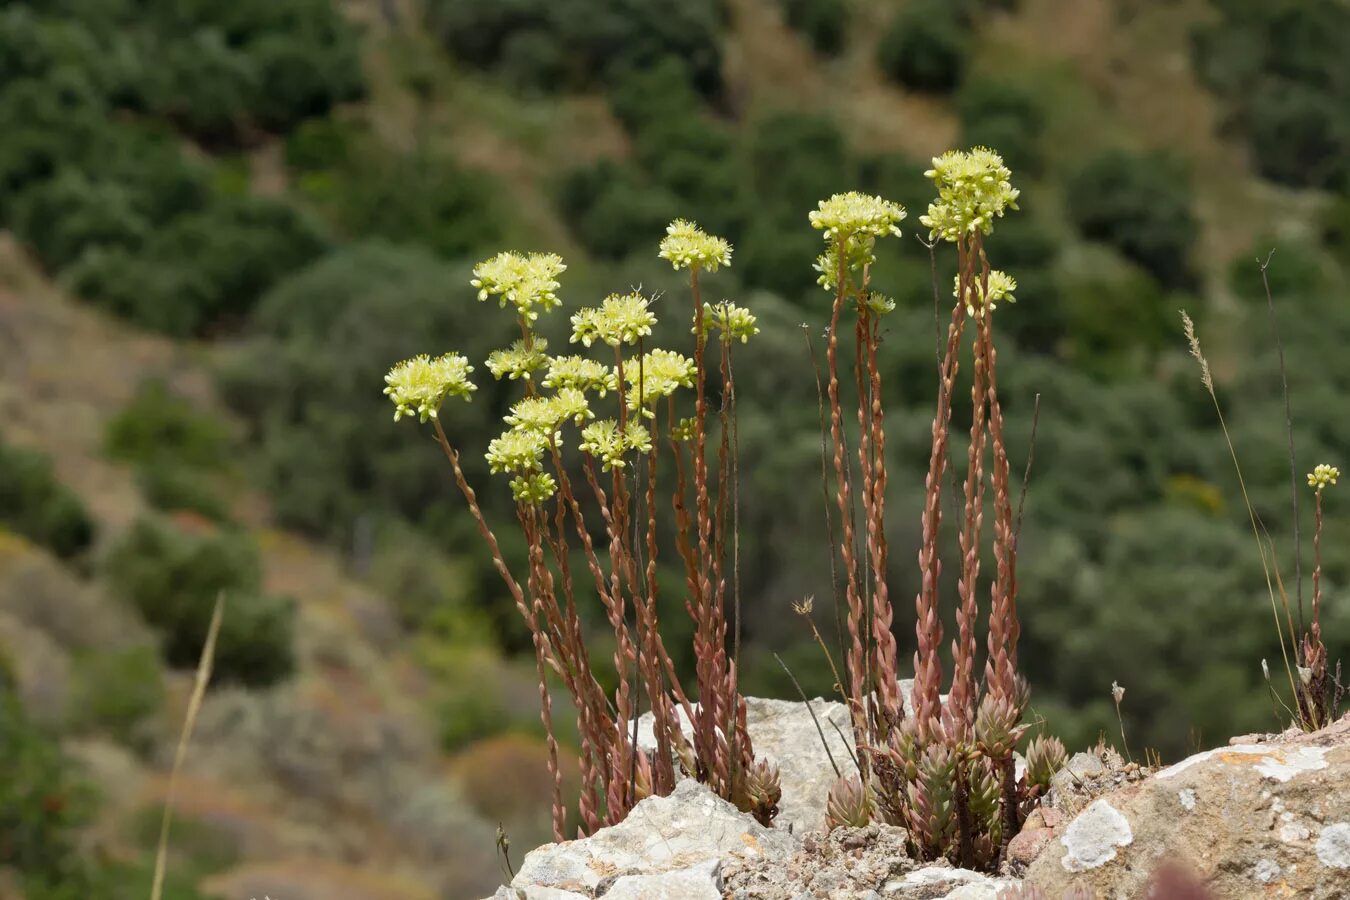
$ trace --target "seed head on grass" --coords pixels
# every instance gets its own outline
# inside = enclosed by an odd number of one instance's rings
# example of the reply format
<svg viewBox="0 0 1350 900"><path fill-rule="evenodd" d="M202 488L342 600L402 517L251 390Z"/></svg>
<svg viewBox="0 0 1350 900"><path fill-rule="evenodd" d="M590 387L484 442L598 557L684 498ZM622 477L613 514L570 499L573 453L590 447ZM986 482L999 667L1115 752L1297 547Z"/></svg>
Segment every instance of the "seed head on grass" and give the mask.
<svg viewBox="0 0 1350 900"><path fill-rule="evenodd" d="M1209 365L1203 353L1193 322L1185 310L1181 310L1184 332L1188 342L1191 354L1201 366L1202 382L1207 390L1213 393L1214 385Z"/></svg>

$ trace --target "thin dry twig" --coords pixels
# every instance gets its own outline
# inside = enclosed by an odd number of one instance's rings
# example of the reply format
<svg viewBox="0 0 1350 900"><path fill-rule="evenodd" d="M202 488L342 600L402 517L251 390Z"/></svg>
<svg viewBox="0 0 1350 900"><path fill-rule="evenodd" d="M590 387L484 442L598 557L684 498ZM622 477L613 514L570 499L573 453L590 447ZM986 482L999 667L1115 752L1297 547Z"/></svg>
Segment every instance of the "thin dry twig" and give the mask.
<svg viewBox="0 0 1350 900"><path fill-rule="evenodd" d="M166 869L168 841L178 777L184 760L212 671L216 645L225 607L225 595L219 594L216 600L196 672L193 690L189 700L184 723L175 752L163 811L157 848L151 894L151 900L161 900Z"/></svg>
<svg viewBox="0 0 1350 900"><path fill-rule="evenodd" d="M1296 458L1291 404L1285 358L1267 272L1275 251L1272 247L1264 261L1258 259L1264 289L1266 296L1271 329L1277 348L1285 412L1291 482L1291 500L1293 516L1293 536L1295 547L1295 576L1297 605L1300 632L1305 630L1302 585L1302 549L1300 529L1298 472Z"/></svg>

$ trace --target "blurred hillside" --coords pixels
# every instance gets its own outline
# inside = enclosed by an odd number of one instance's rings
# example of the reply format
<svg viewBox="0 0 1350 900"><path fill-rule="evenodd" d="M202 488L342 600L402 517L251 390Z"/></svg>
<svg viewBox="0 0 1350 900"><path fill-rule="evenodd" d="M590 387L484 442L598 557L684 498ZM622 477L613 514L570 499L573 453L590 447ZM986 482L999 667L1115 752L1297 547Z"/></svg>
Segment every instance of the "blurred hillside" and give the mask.
<svg viewBox="0 0 1350 900"><path fill-rule="evenodd" d="M762 333L739 356L744 691L791 697L776 651L813 695L830 692L829 668L788 605L812 594L824 633L833 611L820 483L815 378L803 328L819 348L828 310L811 269L820 242L805 214L830 193L858 187L908 206L906 237L881 250L874 282L899 302L886 337L893 596L911 596L934 385L933 291L947 292L953 262L920 243L928 158L952 146L992 144L1011 164L1024 204L988 241L990 260L1019 279L1000 368L1016 472L1024 465L1036 395L1041 407L1019 571L1025 665L1037 713L1072 746L1119 733L1109 685L1123 683L1129 742L1173 758L1190 747L1276 726L1260 663L1282 668L1260 561L1224 440L1179 331L1179 307L1197 319L1255 508L1277 544L1284 582L1295 592L1284 404L1259 260L1266 260L1288 369L1300 474L1350 449L1350 58L1341 50L1350 5L1289 0L681 0L349 0L9 0L0 4L0 405L0 841L0 898L144 897L169 763L212 601L230 597L217 669L179 794L169 897L400 898L479 896L501 880L494 830L502 822L518 854L547 836L536 688L525 632L465 517L437 447L391 415L380 385L388 365L411 354L458 349L479 360L512 338L512 322L472 298L469 266L499 249L554 250L567 259L563 302L574 307L631 286L684 296L654 248L672 217L691 217L735 243L734 265L707 283L757 313ZM512 559L509 493L480 457L512 394L481 367L477 400L447 419ZM1324 540L1325 636L1333 659L1350 652L1350 518L1333 490ZM673 587L663 620L669 646L687 653L687 618ZM898 640L912 650L912 620L899 600Z"/></svg>

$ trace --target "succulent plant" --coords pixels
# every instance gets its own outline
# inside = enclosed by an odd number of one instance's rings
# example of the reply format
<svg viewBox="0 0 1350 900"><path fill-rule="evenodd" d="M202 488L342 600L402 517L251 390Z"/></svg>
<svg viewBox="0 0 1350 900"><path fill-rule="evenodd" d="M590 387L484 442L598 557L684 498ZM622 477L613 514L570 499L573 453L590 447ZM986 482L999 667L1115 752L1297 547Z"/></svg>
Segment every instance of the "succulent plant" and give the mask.
<svg viewBox="0 0 1350 900"><path fill-rule="evenodd" d="M857 776L839 777L832 785L828 795L826 811L826 830L831 831L839 827L863 827L871 822L873 805L866 787Z"/></svg>
<svg viewBox="0 0 1350 900"><path fill-rule="evenodd" d="M1019 724L1020 714L1014 702L992 694L987 694L981 702L976 716L975 727L975 742L981 753L994 760L1004 759L1011 754L1023 730Z"/></svg>
<svg viewBox="0 0 1350 900"><path fill-rule="evenodd" d="M761 758L754 763L746 773L745 784L745 794L749 810L760 823L769 826L778 812L778 804L782 794L778 766L766 759Z"/></svg>
<svg viewBox="0 0 1350 900"><path fill-rule="evenodd" d="M1048 790L1052 778L1067 762L1067 753L1063 744L1056 736L1039 735L1031 740L1026 750L1027 780L1029 784L1039 788L1041 792Z"/></svg>
<svg viewBox="0 0 1350 900"><path fill-rule="evenodd" d="M975 828L990 836L995 846L1001 842L1003 821L1001 804L1002 786L998 771L990 760L982 756L976 756L968 763L968 799L971 816Z"/></svg>
<svg viewBox="0 0 1350 900"><path fill-rule="evenodd" d="M927 858L936 858L948 855L957 827L955 787L957 758L951 747L945 743L935 742L925 747L918 763L918 778L908 785L909 812L911 836L919 845Z"/></svg>

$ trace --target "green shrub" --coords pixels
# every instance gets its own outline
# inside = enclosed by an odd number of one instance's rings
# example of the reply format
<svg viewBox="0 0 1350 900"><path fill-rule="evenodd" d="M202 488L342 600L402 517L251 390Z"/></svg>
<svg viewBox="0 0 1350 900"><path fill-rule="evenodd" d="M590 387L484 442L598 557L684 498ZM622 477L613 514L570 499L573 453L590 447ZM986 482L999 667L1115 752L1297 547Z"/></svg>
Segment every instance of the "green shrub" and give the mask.
<svg viewBox="0 0 1350 900"><path fill-rule="evenodd" d="M480 173L467 172L451 159L367 153L357 162L342 171L332 189L337 216L345 230L356 235L424 246L448 258L457 258L481 248L485 243L495 240L499 230L498 216L492 205L493 185Z"/></svg>
<svg viewBox="0 0 1350 900"><path fill-rule="evenodd" d="M295 172L306 173L327 171L341 168L351 162L354 155L358 129L355 125L335 118L315 118L303 122L288 134L285 145L285 155L287 166Z"/></svg>
<svg viewBox="0 0 1350 900"><path fill-rule="evenodd" d="M194 315L192 333L244 318L264 292L284 276L308 264L329 249L330 237L318 221L281 201L257 197L242 197L218 202L202 212L178 218L157 232L145 250L148 257L164 268L177 267L181 295L174 300L190 306Z"/></svg>
<svg viewBox="0 0 1350 900"><path fill-rule="evenodd" d="M878 46L878 62L883 72L898 83L915 90L936 93L948 93L960 83L965 73L970 47L969 23L964 3L945 0L912 0L899 13Z"/></svg>
<svg viewBox="0 0 1350 900"><path fill-rule="evenodd" d="M712 96L721 90L720 3L716 0L689 0L675 5L664 0L626 0L620 4L593 0L509 0L497 3L482 3L477 0L429 0L426 11L431 27L454 56L478 68L497 68L510 58L516 75L541 72L540 65L565 75L553 84L554 88L587 87L605 81L616 82L671 56L685 60L699 93Z"/></svg>
<svg viewBox="0 0 1350 900"><path fill-rule="evenodd" d="M137 468L137 483L147 502L156 508L168 512L188 511L222 524L229 519L229 508L213 485L210 476L202 471L164 460L158 463L142 465Z"/></svg>
<svg viewBox="0 0 1350 900"><path fill-rule="evenodd" d="M837 54L844 46L848 24L848 11L844 0L780 0L787 23L794 29L802 33L818 52L829 55Z"/></svg>
<svg viewBox="0 0 1350 900"><path fill-rule="evenodd" d="M151 231L150 221L138 213L133 195L125 186L111 182L93 182L77 170L64 170L60 175L25 192L16 201L11 220L16 234L32 246L39 258L51 268L59 270L69 266L89 247L135 248L141 245Z"/></svg>
<svg viewBox="0 0 1350 900"><path fill-rule="evenodd" d="M639 251L662 234L679 202L672 193L649 184L631 167L608 160L602 160L594 164L570 171L562 179L559 190L559 202L571 222L574 233L591 252L602 259L617 260Z"/></svg>
<svg viewBox="0 0 1350 900"><path fill-rule="evenodd" d="M64 900L91 896L93 885L76 852L78 831L90 818L92 796L88 788L74 777L57 741L43 734L26 715L11 686L0 679L0 756L0 770L7 774L0 781L0 867L17 871L26 896Z"/></svg>
<svg viewBox="0 0 1350 900"><path fill-rule="evenodd" d="M1350 142L1350 124L1344 111L1350 107L1350 62L1343 51L1343 36L1350 28L1350 9L1343 4L1304 3L1299 0L1219 0L1217 17L1208 19L1193 34L1193 56L1200 78L1226 102L1229 123L1248 138L1258 170L1269 179L1293 185L1317 187L1335 184L1350 174L1346 158Z"/></svg>
<svg viewBox="0 0 1350 900"><path fill-rule="evenodd" d="M162 380L153 379L142 383L132 400L107 423L104 438L104 449L109 457L121 461L147 463L170 461L197 468L219 468L229 461L231 450L229 432L216 418L200 413L189 400L172 393Z"/></svg>
<svg viewBox="0 0 1350 900"><path fill-rule="evenodd" d="M1342 98L1320 89L1281 79L1266 79L1248 100L1250 111L1249 137L1259 172L1271 180L1295 186L1325 187L1339 184L1350 171L1350 114L1346 114L1344 103L1350 101L1350 89Z"/></svg>
<svg viewBox="0 0 1350 900"><path fill-rule="evenodd" d="M46 547L58 556L71 557L86 549L93 541L95 531L94 522L77 495L57 481L50 460L42 454L0 442L0 524Z"/></svg>
<svg viewBox="0 0 1350 900"><path fill-rule="evenodd" d="M74 661L74 686L71 707L75 712L74 727L81 730L107 732L124 742L137 742L141 725L162 708L165 692L158 654L153 647L133 647L119 650L94 650L78 655Z"/></svg>
<svg viewBox="0 0 1350 900"><path fill-rule="evenodd" d="M23 79L6 84L0 94L0 132L7 136L0 146L0 217L8 221L13 200L27 188L55 176L60 169L74 161L86 159L109 135L108 110L80 72L61 67L45 79Z"/></svg>
<svg viewBox="0 0 1350 900"><path fill-rule="evenodd" d="M345 537L358 515L392 513L419 521L435 504L424 488L440 474L435 456L409 444L388 413L384 396L368 389L369 379L382 380L390 358L405 358L426 350L435 335L458 334L486 351L509 336L510 326L487 325L476 302L447 302L447 296L471 277L466 268L448 265L423 250L368 243L344 249L277 286L261 303L255 317L255 336L222 371L222 388L228 402L252 423L276 514L287 524L318 534ZM454 427L485 436L492 426L486 421L497 386L489 379L481 383L476 400ZM482 460L465 460L466 466L484 472Z"/></svg>
<svg viewBox="0 0 1350 900"><path fill-rule="evenodd" d="M1235 294L1251 302L1265 304L1266 294L1261 271L1262 263L1269 259L1266 274L1273 300L1280 305L1313 295L1326 288L1328 282L1322 257L1301 242L1281 239L1271 236L1254 242L1248 250L1233 261L1229 271L1229 285Z"/></svg>
<svg viewBox="0 0 1350 900"><path fill-rule="evenodd" d="M216 649L214 672L217 683L235 682L250 686L267 686L288 677L294 666L292 643L294 610L292 600L261 594L259 562L256 549L243 534L225 531L197 534L187 533L159 519L141 519L118 543L105 559L104 570L115 591L138 610L147 622L161 634L165 660L174 667L193 668L197 665L217 597L224 594L227 604Z"/></svg>
<svg viewBox="0 0 1350 900"><path fill-rule="evenodd" d="M982 77L968 82L962 86L956 102L961 128L960 145L995 147L1015 172L1035 175L1041 171L1044 161L1039 139L1045 125L1045 112L1038 94L1003 80Z"/></svg>
<svg viewBox="0 0 1350 900"><path fill-rule="evenodd" d="M1157 153L1139 154L1113 149L1094 158L1072 178L1067 191L1069 214L1084 237L1111 245L1149 272L1168 288L1188 287L1195 280L1190 255L1198 230L1186 179L1175 160Z"/></svg>

